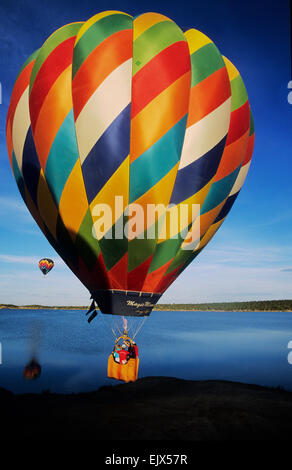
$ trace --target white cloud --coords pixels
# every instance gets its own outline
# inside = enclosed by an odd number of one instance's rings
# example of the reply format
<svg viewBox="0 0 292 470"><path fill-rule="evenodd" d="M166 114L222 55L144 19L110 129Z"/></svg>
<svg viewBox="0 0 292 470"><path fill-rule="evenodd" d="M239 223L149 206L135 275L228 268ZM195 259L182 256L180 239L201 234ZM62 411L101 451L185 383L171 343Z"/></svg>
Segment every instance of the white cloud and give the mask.
<svg viewBox="0 0 292 470"><path fill-rule="evenodd" d="M21 256L6 254L0 254L0 261L9 263L24 264L33 265L38 263L41 258L40 257L32 256ZM57 265L64 265L64 262L59 258L54 257L54 264Z"/></svg>
<svg viewBox="0 0 292 470"><path fill-rule="evenodd" d="M269 299L287 299L292 298L291 274L276 267L253 267L231 266L220 264L202 264L192 265L181 274L181 275L167 291L161 300L162 302L187 303L238 301Z"/></svg>
<svg viewBox="0 0 292 470"><path fill-rule="evenodd" d="M25 204L19 196L19 198L15 198L3 196L0 196L0 211L3 212L14 211L19 212L26 213L28 210Z"/></svg>

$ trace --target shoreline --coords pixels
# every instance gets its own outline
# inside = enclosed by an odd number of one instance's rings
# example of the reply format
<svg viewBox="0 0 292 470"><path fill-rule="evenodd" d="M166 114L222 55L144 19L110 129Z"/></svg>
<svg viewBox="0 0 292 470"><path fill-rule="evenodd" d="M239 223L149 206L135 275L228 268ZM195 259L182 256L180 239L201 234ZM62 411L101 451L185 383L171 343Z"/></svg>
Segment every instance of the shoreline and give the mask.
<svg viewBox="0 0 292 470"><path fill-rule="evenodd" d="M246 313L248 312L253 313L265 312L284 313L282 312L292 313L291 309L280 309L275 310L270 308L264 309L236 309L238 308L230 309L220 309L216 308L212 309L196 308L174 308L153 308L152 312L153 311L168 312L180 311L189 312L239 312ZM53 310L76 310L87 311L89 307L67 306L10 306L0 305L0 310Z"/></svg>

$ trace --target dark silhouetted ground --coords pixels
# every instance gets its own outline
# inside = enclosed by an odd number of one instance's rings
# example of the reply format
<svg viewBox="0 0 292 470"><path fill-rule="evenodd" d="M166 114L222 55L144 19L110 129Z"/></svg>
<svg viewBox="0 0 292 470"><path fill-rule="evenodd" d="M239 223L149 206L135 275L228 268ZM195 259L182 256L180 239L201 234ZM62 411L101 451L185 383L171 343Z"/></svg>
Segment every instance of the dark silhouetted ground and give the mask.
<svg viewBox="0 0 292 470"><path fill-rule="evenodd" d="M291 440L292 418L292 393L277 389L270 389L253 385L220 381L192 381L163 377L150 377L140 379L135 383L123 384L112 387L103 387L96 392L79 394L65 395L51 393L15 395L0 388L0 409L2 438L11 439L86 439L121 440L121 435L130 440L262 440Z"/></svg>

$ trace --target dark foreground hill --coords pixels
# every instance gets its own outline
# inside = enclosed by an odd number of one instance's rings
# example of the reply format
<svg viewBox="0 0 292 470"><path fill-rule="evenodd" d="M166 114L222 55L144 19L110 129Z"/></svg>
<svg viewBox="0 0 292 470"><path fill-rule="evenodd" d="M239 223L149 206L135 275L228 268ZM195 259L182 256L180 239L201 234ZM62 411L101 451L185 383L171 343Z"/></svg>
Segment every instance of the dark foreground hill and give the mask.
<svg viewBox="0 0 292 470"><path fill-rule="evenodd" d="M89 393L66 395L46 393L38 395L33 394L15 395L0 388L1 437L8 439L58 439L86 439L121 440L123 435L125 439L134 440L271 440L277 439L291 440L292 416L292 393L253 385L220 381L187 381L173 378L159 377L140 378L136 383L123 384L112 387L104 387L95 392Z"/></svg>

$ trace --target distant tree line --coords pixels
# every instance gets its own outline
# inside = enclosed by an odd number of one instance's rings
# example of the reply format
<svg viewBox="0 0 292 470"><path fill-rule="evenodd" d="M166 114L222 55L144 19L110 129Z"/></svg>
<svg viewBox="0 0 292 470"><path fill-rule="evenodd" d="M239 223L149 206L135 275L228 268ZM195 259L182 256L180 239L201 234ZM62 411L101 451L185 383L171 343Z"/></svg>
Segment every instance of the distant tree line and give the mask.
<svg viewBox="0 0 292 470"><path fill-rule="evenodd" d="M265 300L261 301L232 302L205 303L193 304L158 304L155 306L155 310L186 310L209 311L276 311L292 311L292 300L272 300L270 301Z"/></svg>
<svg viewBox="0 0 292 470"><path fill-rule="evenodd" d="M157 304L153 309L161 311L165 310L198 311L292 311L292 300L263 300L261 301L231 302L206 303L188 304ZM0 308L19 309L17 308L34 309L46 309L87 310L89 306L54 306L32 305L19 306L11 304L0 304Z"/></svg>

